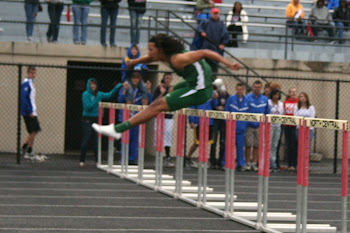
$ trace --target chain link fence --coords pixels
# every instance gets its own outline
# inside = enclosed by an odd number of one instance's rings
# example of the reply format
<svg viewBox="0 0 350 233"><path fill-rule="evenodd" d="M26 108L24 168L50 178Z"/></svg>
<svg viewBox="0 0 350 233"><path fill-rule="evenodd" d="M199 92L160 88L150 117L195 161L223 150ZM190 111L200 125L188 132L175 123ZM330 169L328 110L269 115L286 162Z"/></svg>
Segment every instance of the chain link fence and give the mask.
<svg viewBox="0 0 350 233"><path fill-rule="evenodd" d="M79 158L82 133L81 127L82 107L82 94L86 89L86 83L89 78L93 77L97 79L100 91L109 92L121 79L121 69L115 64L80 62L69 62L67 66L49 66L37 65L37 76L35 80L37 113L42 131L36 137L33 149L38 154L44 154L50 158L42 163L51 166L59 163L68 165L78 164ZM19 64L0 64L0 69L3 79L0 95L2 100L1 111L2 119L0 123L1 130L0 135L0 160L2 164L13 164L17 163L30 164L35 164L24 159L20 156L20 148L27 136L24 120L19 115L19 92L21 83L26 76L27 65ZM298 93L305 92L309 95L311 103L315 106L317 118L342 119L346 120L350 110L347 105L347 101L350 97L347 91L350 86L350 82L342 80L326 80L297 77L268 77L263 79L273 82L281 83L283 93L288 93L289 88L296 86ZM334 173L340 171L341 145L341 136L337 136L337 132L324 129L316 129L316 134L311 146L311 155L310 173ZM150 121L147 126L146 149L146 158L152 161L154 156L153 140L154 122ZM157 73L157 66L150 66L150 70L144 78L152 83L152 93L160 82L163 72ZM237 81L230 76L219 76L224 79L229 95L235 94L235 86ZM186 147L187 154L193 142L193 132L187 122ZM279 152L281 165L286 165L286 146L282 137L282 145ZM176 134L173 130L170 155L175 157ZM240 76L241 80L245 80L250 87L255 80L255 77ZM94 165L94 154L90 147L87 159L88 163ZM106 152L108 143L106 138L103 138L103 161L107 158ZM108 111L107 108L104 112L103 124L108 124ZM106 101L117 102L117 96ZM120 143L115 143L116 151L119 151ZM219 154L219 143L217 143L216 153ZM173 85L181 79L175 77ZM176 127L176 120L174 120L174 130ZM194 152L195 158L198 152ZM118 119L118 112L115 117ZM286 99L282 95L282 100ZM119 156L114 157L118 160Z"/></svg>

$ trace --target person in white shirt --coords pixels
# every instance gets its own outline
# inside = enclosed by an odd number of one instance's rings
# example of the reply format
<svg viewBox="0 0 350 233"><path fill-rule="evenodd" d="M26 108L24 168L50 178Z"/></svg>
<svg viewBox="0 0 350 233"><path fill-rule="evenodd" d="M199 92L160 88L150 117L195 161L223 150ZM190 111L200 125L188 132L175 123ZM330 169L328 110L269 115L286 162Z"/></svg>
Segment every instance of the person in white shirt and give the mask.
<svg viewBox="0 0 350 233"><path fill-rule="evenodd" d="M315 113L315 108L310 102L309 97L306 92L301 92L299 95L298 100L299 98L298 103L294 110L294 115L308 118L315 118L316 112ZM314 136L314 128L312 127L310 127L310 138L309 142L311 146L311 142ZM298 129L297 127L296 133L297 139L299 134Z"/></svg>
<svg viewBox="0 0 350 233"><path fill-rule="evenodd" d="M238 2L235 2L233 7L231 11L230 10L227 16L226 21L227 30L229 31L230 35L230 40L228 44L228 47L238 47L237 35L242 33L242 43L247 43L249 37L247 24L249 20L248 16L246 12L243 8L242 3L237 1Z"/></svg>
<svg viewBox="0 0 350 233"><path fill-rule="evenodd" d="M276 156L278 144L280 138L281 130L281 125L279 124L271 124L271 136L270 143L271 141L270 152L270 169L274 172L278 171L278 168L276 162ZM270 113L272 114L279 115L283 115L284 113L284 109L283 104L280 100L281 96L281 92L279 90L275 89L270 93L270 98L268 101L268 103L270 107Z"/></svg>

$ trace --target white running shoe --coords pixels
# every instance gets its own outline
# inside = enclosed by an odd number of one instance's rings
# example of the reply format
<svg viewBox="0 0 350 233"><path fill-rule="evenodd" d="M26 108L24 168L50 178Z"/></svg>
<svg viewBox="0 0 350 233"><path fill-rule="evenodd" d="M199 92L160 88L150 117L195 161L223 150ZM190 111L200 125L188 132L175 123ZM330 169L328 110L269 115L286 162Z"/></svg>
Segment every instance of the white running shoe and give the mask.
<svg viewBox="0 0 350 233"><path fill-rule="evenodd" d="M106 136L112 137L118 140L120 139L122 135L121 133L117 133L115 130L114 124L106 125L104 126L94 123L93 122L92 127L97 133L100 133Z"/></svg>

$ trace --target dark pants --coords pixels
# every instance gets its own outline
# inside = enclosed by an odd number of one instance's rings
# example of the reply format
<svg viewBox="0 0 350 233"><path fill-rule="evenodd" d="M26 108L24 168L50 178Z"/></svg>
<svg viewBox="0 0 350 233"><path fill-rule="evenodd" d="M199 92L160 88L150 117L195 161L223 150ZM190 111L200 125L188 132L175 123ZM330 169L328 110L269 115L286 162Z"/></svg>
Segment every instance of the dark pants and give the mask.
<svg viewBox="0 0 350 233"><path fill-rule="evenodd" d="M100 39L101 45L106 45L106 40L107 24L108 18L110 21L110 34L109 41L111 46L115 46L115 33L116 29L117 17L119 9L117 8L108 8L101 6L101 26Z"/></svg>
<svg viewBox="0 0 350 233"><path fill-rule="evenodd" d="M297 167L298 151L298 144L296 134L296 127L292 126L285 126L285 136L287 149L288 161L288 166L290 167L292 166L296 168Z"/></svg>
<svg viewBox="0 0 350 233"><path fill-rule="evenodd" d="M211 146L210 155L210 161L211 165L215 165L222 166L223 156L224 158L225 147L225 143L226 125L224 120L222 120L214 119L213 131L214 135L214 142ZM219 158L217 161L216 156L216 147L217 139L218 135L220 135L219 152Z"/></svg>
<svg viewBox="0 0 350 233"><path fill-rule="evenodd" d="M330 38L331 40L334 36L334 29L331 24L318 24L317 22L313 22L311 27L312 29L312 31L314 35L314 37L317 37L318 36L318 32L324 30L326 30L327 31Z"/></svg>
<svg viewBox="0 0 350 233"><path fill-rule="evenodd" d="M82 129L81 149L80 158L80 162L85 162L86 153L87 151L90 139L92 140L92 144L95 155L95 160L97 163L97 149L98 151L97 144L97 134L93 128L91 127L92 123L97 123L97 118L87 118L83 117L81 125Z"/></svg>
<svg viewBox="0 0 350 233"><path fill-rule="evenodd" d="M237 35L241 35L242 33L242 28L241 26L237 26L232 24L233 25L230 25L227 29L229 33L230 38L229 42L227 46L230 47L238 47Z"/></svg>
<svg viewBox="0 0 350 233"><path fill-rule="evenodd" d="M60 21L62 13L64 6L63 4L58 4L48 3L48 12L50 20L50 22L47 33L47 38L49 42L54 42L58 40L59 31L60 25Z"/></svg>
<svg viewBox="0 0 350 233"><path fill-rule="evenodd" d="M287 26L292 28L293 30L293 34L296 35L304 35L305 33L305 26L303 21L301 19L300 21L288 20L287 22Z"/></svg>

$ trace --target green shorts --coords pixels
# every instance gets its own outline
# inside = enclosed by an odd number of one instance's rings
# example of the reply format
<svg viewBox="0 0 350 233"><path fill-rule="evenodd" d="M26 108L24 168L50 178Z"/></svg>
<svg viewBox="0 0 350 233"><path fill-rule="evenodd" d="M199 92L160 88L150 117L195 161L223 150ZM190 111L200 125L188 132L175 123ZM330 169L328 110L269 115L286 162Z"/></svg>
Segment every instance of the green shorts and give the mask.
<svg viewBox="0 0 350 233"><path fill-rule="evenodd" d="M170 111L174 111L180 109L192 106L194 106L202 104L209 100L212 96L213 89L212 86L208 87L204 89L196 90L195 87L189 85L189 83L185 81L183 81L174 86L174 88L172 92L168 93L165 97L165 98L170 109Z"/></svg>

